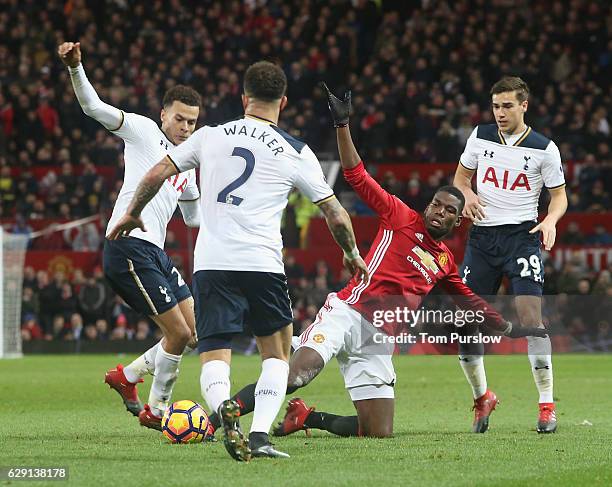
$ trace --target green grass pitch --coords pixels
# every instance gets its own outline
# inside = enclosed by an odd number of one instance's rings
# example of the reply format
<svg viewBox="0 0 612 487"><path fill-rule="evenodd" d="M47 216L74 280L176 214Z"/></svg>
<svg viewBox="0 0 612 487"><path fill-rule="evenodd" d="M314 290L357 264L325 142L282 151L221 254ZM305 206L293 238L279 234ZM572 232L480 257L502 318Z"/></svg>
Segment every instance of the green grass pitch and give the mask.
<svg viewBox="0 0 612 487"><path fill-rule="evenodd" d="M0 466L69 466L69 479L53 485L104 486L243 486L374 485L499 485L612 485L612 355L564 355L554 357L555 381L559 428L557 435L536 435L537 398L526 356L491 356L486 359L490 387L499 395L502 404L492 416L490 432L480 436L469 432L472 419L470 393L455 356L403 356L395 358L398 380L396 391L395 437L391 439L338 438L317 430L310 439L301 433L275 441L277 446L293 455L289 460L258 459L244 465L229 458L221 442L195 445L167 445L157 432L140 427L135 418L125 411L117 394L102 383L104 371L119 362L128 363L131 357L97 356L30 356L23 359L0 361ZM334 362L300 395L320 410L353 415L353 408ZM198 358L193 355L184 359L173 399L200 399ZM259 357L234 357L232 380L234 390L256 379L259 369ZM141 399L146 400L150 377L141 388ZM13 481L10 485L40 485L44 482ZM251 420L242 420L245 430Z"/></svg>

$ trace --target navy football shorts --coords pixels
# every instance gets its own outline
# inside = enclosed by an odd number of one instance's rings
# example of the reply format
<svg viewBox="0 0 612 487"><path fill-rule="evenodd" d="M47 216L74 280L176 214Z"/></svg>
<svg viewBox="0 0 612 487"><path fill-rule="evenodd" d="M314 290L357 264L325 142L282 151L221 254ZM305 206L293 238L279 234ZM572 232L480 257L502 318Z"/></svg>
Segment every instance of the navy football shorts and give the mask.
<svg viewBox="0 0 612 487"><path fill-rule="evenodd" d="M520 224L483 227L474 225L471 229L460 274L467 285L477 294L481 296L488 296L497 294L504 274L510 281L512 294L521 295L542 296L544 272L541 254L540 231L530 235L529 231L538 224L534 222L525 222Z"/></svg>
<svg viewBox="0 0 612 487"><path fill-rule="evenodd" d="M222 348L229 348L232 335L242 333L247 324L255 336L268 336L292 323L293 317L286 276L280 273L248 271L200 270L194 274L193 283L198 347L199 353Z"/></svg>
<svg viewBox="0 0 612 487"><path fill-rule="evenodd" d="M105 277L113 289L132 309L149 316L153 316L164 313L192 295L190 290L172 261L164 251L155 245L147 241L131 237L125 237L114 241L104 240L103 263Z"/></svg>

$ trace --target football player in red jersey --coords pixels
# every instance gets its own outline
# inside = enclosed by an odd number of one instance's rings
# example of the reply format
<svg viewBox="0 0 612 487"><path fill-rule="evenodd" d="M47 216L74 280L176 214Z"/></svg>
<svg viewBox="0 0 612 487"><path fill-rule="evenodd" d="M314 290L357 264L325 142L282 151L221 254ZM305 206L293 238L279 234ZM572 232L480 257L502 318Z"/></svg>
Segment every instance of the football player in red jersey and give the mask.
<svg viewBox="0 0 612 487"><path fill-rule="evenodd" d="M291 393L309 383L320 373L331 358L337 357L347 389L357 411L357 416L341 416L315 411L298 398L289 401L286 416L274 431L277 436L284 436L299 430L311 428L322 429L343 436L358 436L388 437L393 434L394 390L395 375L391 359L394 345L374 351L365 349L364 333L374 330L371 320L377 310L395 307L399 300L412 309L417 309L422 299L437 283L453 297L459 307L483 313L486 326L500 334L515 338L530 335L545 336L543 329L513 327L468 288L459 276L453 255L441 240L460 224L464 201L462 193L456 187L446 186L438 190L422 216L386 191L368 174L353 144L348 125L351 100L349 91L341 101L325 87L331 112L337 132L339 152L345 178L364 201L379 215L381 222L377 235L366 258L370 279L366 282L355 277L337 294L331 293L314 322L297 338L296 350L291 359L287 393ZM252 410L254 386L246 387L235 396L243 415Z"/></svg>

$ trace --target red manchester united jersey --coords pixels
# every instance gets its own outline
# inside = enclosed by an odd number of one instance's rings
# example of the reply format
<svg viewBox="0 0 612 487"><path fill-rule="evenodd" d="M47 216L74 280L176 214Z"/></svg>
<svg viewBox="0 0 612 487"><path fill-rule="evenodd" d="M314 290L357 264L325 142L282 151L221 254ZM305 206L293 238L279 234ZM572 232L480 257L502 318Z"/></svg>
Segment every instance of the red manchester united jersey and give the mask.
<svg viewBox="0 0 612 487"><path fill-rule="evenodd" d="M346 287L338 293L338 297L368 318L373 307L380 307L381 303L397 304L397 298L401 298L406 306L416 309L424 297L438 284L457 301L462 308L486 310L487 324L497 329L504 329L506 325L503 319L498 313L491 309L464 284L459 276L454 257L446 245L433 239L426 229L423 217L400 200L386 192L366 171L364 166L362 162L355 168L343 171L345 178L359 195L380 217L380 226L372 246L365 259L370 275L370 283L364 283L353 278Z"/></svg>

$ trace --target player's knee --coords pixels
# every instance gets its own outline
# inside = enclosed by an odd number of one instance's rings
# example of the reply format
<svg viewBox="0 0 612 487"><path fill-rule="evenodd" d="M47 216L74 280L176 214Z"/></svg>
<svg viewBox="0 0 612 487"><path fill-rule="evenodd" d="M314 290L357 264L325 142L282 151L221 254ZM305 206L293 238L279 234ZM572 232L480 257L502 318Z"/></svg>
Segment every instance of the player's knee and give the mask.
<svg viewBox="0 0 612 487"><path fill-rule="evenodd" d="M393 427L392 423L384 422L385 423L375 424L367 423L362 426L361 431L361 436L367 437L378 438L388 438L393 436Z"/></svg>
<svg viewBox="0 0 612 487"><path fill-rule="evenodd" d="M169 333L169 336L166 337L167 340L177 346L185 347L189 343L193 336L191 331L187 325L183 323L172 328Z"/></svg>
<svg viewBox="0 0 612 487"><path fill-rule="evenodd" d="M290 370L288 379L287 392L291 393L298 389L307 385L312 379L316 374L314 374L310 371L306 369L301 369L296 371Z"/></svg>

